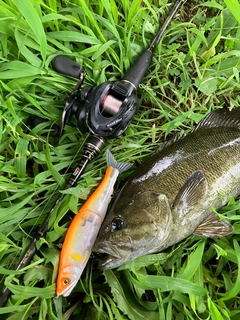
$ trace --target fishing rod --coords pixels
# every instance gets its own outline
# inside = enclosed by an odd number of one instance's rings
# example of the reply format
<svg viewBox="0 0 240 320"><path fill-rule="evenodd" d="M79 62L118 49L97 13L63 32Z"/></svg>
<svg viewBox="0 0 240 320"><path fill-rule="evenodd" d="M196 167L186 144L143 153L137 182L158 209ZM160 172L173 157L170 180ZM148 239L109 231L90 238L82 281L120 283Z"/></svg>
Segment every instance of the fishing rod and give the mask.
<svg viewBox="0 0 240 320"><path fill-rule="evenodd" d="M159 43L164 33L182 4L186 0L177 0L172 7L165 21L156 34L150 45L137 59L124 76L122 80L114 82L107 82L95 87L86 86L81 88L83 82L86 74L82 66L65 56L60 55L55 57L52 62L52 67L56 72L79 79L78 83L65 101L64 108L62 115L60 134L61 135L65 126L73 115L76 117L78 127L81 132L90 134L84 146L83 154L79 164L73 172L64 190L75 186L85 169L88 163L97 156L105 145L105 140L111 138L115 138L123 134L126 129L130 124L138 106L138 101L136 92L145 75L152 60L154 50ZM31 261L36 251L36 244L39 239L45 235L48 229L48 222L53 212L58 206L64 197L62 193L42 224L37 231L32 241L21 260L17 266L16 271L20 270L28 265ZM10 290L5 286L2 291L0 298L0 308L5 304L10 294ZM15 275L16 278L21 275Z"/></svg>

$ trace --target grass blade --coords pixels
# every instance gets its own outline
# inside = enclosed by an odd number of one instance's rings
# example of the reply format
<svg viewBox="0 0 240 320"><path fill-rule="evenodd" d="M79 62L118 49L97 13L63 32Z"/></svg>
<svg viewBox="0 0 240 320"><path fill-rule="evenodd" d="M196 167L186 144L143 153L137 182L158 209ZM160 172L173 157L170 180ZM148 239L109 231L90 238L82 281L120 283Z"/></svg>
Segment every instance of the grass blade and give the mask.
<svg viewBox="0 0 240 320"><path fill-rule="evenodd" d="M101 41L95 37L94 37L87 35L82 34L78 32L72 31L56 31L54 32L48 32L47 35L57 40L60 40L72 42L79 42L93 45L96 44L101 44Z"/></svg>
<svg viewBox="0 0 240 320"><path fill-rule="evenodd" d="M226 4L228 8L233 15L236 19L238 22L239 24L240 22L240 4L238 0L224 0L224 1Z"/></svg>
<svg viewBox="0 0 240 320"><path fill-rule="evenodd" d="M229 291L225 293L221 299L221 300L226 301L224 300L229 300L236 297L239 294L240 290L240 271L239 273L240 267L240 247L237 241L235 239L234 242L234 248L235 250L238 263L238 273L236 281L234 285Z"/></svg>
<svg viewBox="0 0 240 320"><path fill-rule="evenodd" d="M22 1L15 0L11 0L15 5L21 13L22 15L26 20L30 29L31 29L36 37L36 41L39 43L41 50L41 55L44 61L46 58L47 48L47 44L45 32L40 18L37 12L30 1L28 0L20 0Z"/></svg>
<svg viewBox="0 0 240 320"><path fill-rule="evenodd" d="M147 311L145 311L143 307L137 303L137 302L132 295L128 287L126 287L124 291L123 285L124 284L120 283L116 276L111 270L108 270L104 272L106 279L111 288L111 291L119 307L122 311L123 313L128 315L128 317L132 320L138 319L139 320L143 320L147 319L156 320L158 319L158 314L153 312Z"/></svg>
<svg viewBox="0 0 240 320"><path fill-rule="evenodd" d="M22 178L26 177L26 167L28 151L28 145L29 141L25 139L20 139L17 144L17 146L15 152L15 164L17 175L20 178Z"/></svg>
<svg viewBox="0 0 240 320"><path fill-rule="evenodd" d="M201 286L184 279L167 277L165 276L154 276L150 275L144 276L140 274L136 274L137 279L134 279L131 275L130 277L132 282L137 286L143 289L148 290L155 289L159 289L163 292L168 291L173 291L185 293L202 296L206 294L207 294L207 290L202 287Z"/></svg>

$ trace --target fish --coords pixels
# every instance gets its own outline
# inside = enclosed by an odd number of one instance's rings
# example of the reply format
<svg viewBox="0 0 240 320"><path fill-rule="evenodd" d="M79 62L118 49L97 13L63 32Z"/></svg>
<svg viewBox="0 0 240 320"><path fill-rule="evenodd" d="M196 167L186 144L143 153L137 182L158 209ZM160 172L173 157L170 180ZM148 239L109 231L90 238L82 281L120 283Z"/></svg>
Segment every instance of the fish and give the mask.
<svg viewBox="0 0 240 320"><path fill-rule="evenodd" d="M62 296L67 297L72 291L78 282L88 261L95 241L105 215L114 190L114 185L120 173L128 170L133 165L123 162L117 162L110 151L108 149L106 152L107 169L103 179L97 188L79 210L73 219L67 231L60 254L57 280L56 287L56 297Z"/></svg>
<svg viewBox="0 0 240 320"><path fill-rule="evenodd" d="M117 268L127 262L148 254L160 252L185 239L192 234L207 237L223 237L232 233L235 228L225 219L220 219L213 209L218 210L227 203L231 197L236 198L240 193L240 108L235 108L230 111L225 107L211 112L201 120L191 132L173 139L158 149L131 174L114 202L102 225L93 249L99 256L98 269L104 270Z"/></svg>

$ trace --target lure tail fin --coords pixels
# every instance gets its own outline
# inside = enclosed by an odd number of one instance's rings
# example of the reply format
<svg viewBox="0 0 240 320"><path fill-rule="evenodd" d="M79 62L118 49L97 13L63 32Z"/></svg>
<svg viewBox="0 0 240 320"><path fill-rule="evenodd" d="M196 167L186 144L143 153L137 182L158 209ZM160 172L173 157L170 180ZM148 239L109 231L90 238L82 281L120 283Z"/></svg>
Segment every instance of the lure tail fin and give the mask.
<svg viewBox="0 0 240 320"><path fill-rule="evenodd" d="M116 169L121 173L128 170L128 169L133 165L128 163L122 162L117 162L113 155L112 154L109 150L110 149L107 149L106 154L106 159L108 167L112 167Z"/></svg>

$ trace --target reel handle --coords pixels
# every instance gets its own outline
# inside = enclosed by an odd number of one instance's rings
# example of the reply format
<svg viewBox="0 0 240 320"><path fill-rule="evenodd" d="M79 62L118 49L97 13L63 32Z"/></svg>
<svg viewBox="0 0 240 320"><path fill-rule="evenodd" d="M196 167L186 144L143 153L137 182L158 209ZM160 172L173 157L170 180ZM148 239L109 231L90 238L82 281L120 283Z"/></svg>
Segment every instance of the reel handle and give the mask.
<svg viewBox="0 0 240 320"><path fill-rule="evenodd" d="M65 56L61 55L57 55L52 61L52 67L56 72L79 79L84 71L82 66Z"/></svg>

